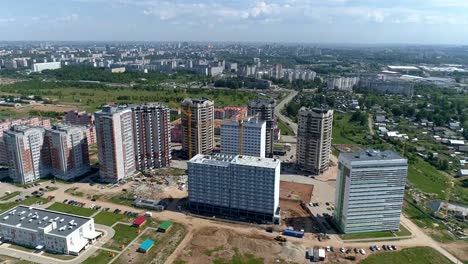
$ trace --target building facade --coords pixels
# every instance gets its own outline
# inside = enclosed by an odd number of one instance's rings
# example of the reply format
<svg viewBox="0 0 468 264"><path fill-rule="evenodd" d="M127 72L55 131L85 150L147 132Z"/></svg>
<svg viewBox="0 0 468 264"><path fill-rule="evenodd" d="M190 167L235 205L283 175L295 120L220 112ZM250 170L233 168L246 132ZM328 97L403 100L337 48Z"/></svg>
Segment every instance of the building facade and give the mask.
<svg viewBox="0 0 468 264"><path fill-rule="evenodd" d="M39 250L43 250L57 254L79 255L91 243L97 240L103 234L95 230L94 221L92 218L85 217L37 208L20 205L7 211L0 215L0 236L4 238L4 242L11 243Z"/></svg>
<svg viewBox="0 0 468 264"><path fill-rule="evenodd" d="M231 155L244 155L265 158L265 154L266 122L258 119L245 119L247 120L232 121L221 124L221 153Z"/></svg>
<svg viewBox="0 0 468 264"><path fill-rule="evenodd" d="M148 169L159 168L169 166L171 158L170 137L171 137L170 114L170 110L166 105L160 104L147 104L149 105L132 106L134 138L135 142L135 155L136 169L142 171Z"/></svg>
<svg viewBox="0 0 468 264"><path fill-rule="evenodd" d="M279 223L280 218L279 197L280 169L280 161L275 159L262 158L246 156L218 155L211 156L198 154L188 162L188 178L189 208L196 213L208 215L212 216L216 215L248 221L275 223Z"/></svg>
<svg viewBox="0 0 468 264"><path fill-rule="evenodd" d="M273 142L274 126L275 122L274 117L275 101L272 99L258 99L249 101L248 106L248 116L255 116L262 120L266 122L265 153L265 157L273 157Z"/></svg>
<svg viewBox="0 0 468 264"><path fill-rule="evenodd" d="M297 159L297 163L301 170L317 174L322 173L328 169L331 150L332 129L333 117L333 110L317 108L308 108L302 107L299 111L297 143L297 151L296 155Z"/></svg>
<svg viewBox="0 0 468 264"><path fill-rule="evenodd" d="M188 98L183 101L181 105L182 111L181 121L183 136L182 148L184 155L190 159L197 154L211 154L214 144L214 102L207 99L190 99Z"/></svg>
<svg viewBox="0 0 468 264"><path fill-rule="evenodd" d="M3 137L6 149L9 169L9 176L14 182L24 184L35 181L47 176L50 172L50 158L49 151L44 143L45 135L45 129L38 127L31 127L23 125L18 125L10 128L10 130L4 131L4 135Z"/></svg>
<svg viewBox="0 0 468 264"><path fill-rule="evenodd" d="M45 140L51 156L51 173L56 177L65 180L71 180L76 177L80 176L90 171L89 149L88 148L87 131L86 127L82 126L56 125L51 129L47 129L45 135Z"/></svg>
<svg viewBox="0 0 468 264"><path fill-rule="evenodd" d="M352 233L386 231L398 231L400 224L400 218L407 175L407 160L394 152L390 151L384 151L382 152L371 150L355 153L342 153L339 157L339 173L337 179L337 184L335 200L335 209L334 218L337 225L343 233Z"/></svg>
<svg viewBox="0 0 468 264"><path fill-rule="evenodd" d="M133 175L136 170L133 125L133 117L131 109L126 107L114 106L104 106L101 111L95 113L95 121L99 163L100 175L102 180L112 182L118 181L128 176Z"/></svg>

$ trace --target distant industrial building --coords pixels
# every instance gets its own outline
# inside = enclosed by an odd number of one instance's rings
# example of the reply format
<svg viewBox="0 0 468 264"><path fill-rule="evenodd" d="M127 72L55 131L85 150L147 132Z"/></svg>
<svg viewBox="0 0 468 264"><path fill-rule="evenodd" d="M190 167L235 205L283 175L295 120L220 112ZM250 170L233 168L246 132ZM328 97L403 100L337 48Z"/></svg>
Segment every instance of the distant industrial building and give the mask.
<svg viewBox="0 0 468 264"><path fill-rule="evenodd" d="M221 153L231 155L244 155L265 158L265 154L266 122L255 118L243 120L226 122L221 125Z"/></svg>
<svg viewBox="0 0 468 264"><path fill-rule="evenodd" d="M132 175L136 172L133 126L133 118L131 109L124 107L107 105L103 107L101 111L95 113L95 121L97 141L100 172L100 176L104 181L115 182Z"/></svg>
<svg viewBox="0 0 468 264"><path fill-rule="evenodd" d="M23 125L17 125L4 132L3 140L4 139L7 155L9 171L9 176L14 182L23 184L35 181L45 177L50 173L50 156L48 151L44 142L45 129L38 127L31 127Z"/></svg>
<svg viewBox="0 0 468 264"><path fill-rule="evenodd" d="M32 66L32 70L35 72L41 72L44 70L49 70L60 69L61 67L61 62L45 62L43 63L34 63Z"/></svg>
<svg viewBox="0 0 468 264"><path fill-rule="evenodd" d="M273 157L273 152L274 124L275 122L274 118L275 100L271 99L255 99L257 100L252 100L248 102L248 116L255 116L262 120L266 121L266 126L265 149L265 157Z"/></svg>
<svg viewBox="0 0 468 264"><path fill-rule="evenodd" d="M165 104L148 104L147 105L133 106L131 108L133 116L133 126L135 141L136 169L141 171L149 169L159 168L169 166L171 157L170 138L170 110Z"/></svg>
<svg viewBox="0 0 468 264"><path fill-rule="evenodd" d="M214 216L221 216L249 221L272 223L279 223L280 219L279 196L280 172L280 161L275 159L262 158L246 156L218 155L213 156L198 154L191 159L188 163L188 194L189 208L196 213Z"/></svg>
<svg viewBox="0 0 468 264"><path fill-rule="evenodd" d="M183 141L182 143L184 155L190 159L197 154L211 154L214 146L214 102L204 98L200 99L190 99L188 98L183 101L181 105L182 111L181 121L182 123Z"/></svg>
<svg viewBox="0 0 468 264"><path fill-rule="evenodd" d="M45 135L45 139L51 158L51 173L56 177L65 180L71 180L76 177L80 176L90 171L89 151L87 138L87 131L86 127L82 126L54 125L52 129L47 129Z"/></svg>
<svg viewBox="0 0 468 264"><path fill-rule="evenodd" d="M96 231L93 218L91 218L43 209L25 206L21 205L7 211L0 215L0 235L5 242L58 254L78 255L85 250L87 246L103 235Z"/></svg>
<svg viewBox="0 0 468 264"><path fill-rule="evenodd" d="M382 151L368 150L356 153L341 153L339 157L339 171L337 179L335 202L335 210L334 217L338 227L344 233L352 233L386 231L399 231L400 219L408 168L406 159L391 151Z"/></svg>
<svg viewBox="0 0 468 264"><path fill-rule="evenodd" d="M316 174L324 173L329 167L329 162L331 151L332 125L333 121L333 110L318 108L308 108L302 107L299 111L297 145L297 151L296 155L297 159L297 163L301 170L302 170Z"/></svg>

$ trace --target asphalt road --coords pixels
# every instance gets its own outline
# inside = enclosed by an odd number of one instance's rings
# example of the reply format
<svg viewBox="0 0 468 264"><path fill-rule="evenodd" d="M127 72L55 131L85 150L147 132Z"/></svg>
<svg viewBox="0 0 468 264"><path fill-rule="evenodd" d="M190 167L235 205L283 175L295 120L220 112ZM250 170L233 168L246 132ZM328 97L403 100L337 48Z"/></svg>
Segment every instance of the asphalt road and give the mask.
<svg viewBox="0 0 468 264"><path fill-rule="evenodd" d="M290 94L284 98L281 102L276 105L275 110L275 115L284 123L288 125L293 131L296 136L297 134L297 124L281 113L282 109L298 94L298 92L293 90L287 90L290 91Z"/></svg>

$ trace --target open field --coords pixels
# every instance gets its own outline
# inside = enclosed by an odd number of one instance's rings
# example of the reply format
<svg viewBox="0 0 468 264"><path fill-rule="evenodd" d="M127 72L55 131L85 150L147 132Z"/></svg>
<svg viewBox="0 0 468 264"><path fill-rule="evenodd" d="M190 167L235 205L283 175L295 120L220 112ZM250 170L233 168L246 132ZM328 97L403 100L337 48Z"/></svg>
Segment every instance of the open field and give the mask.
<svg viewBox="0 0 468 264"><path fill-rule="evenodd" d="M310 202L314 187L313 185L309 184L298 183L286 181L280 181L280 199L298 200L302 201L306 203Z"/></svg>
<svg viewBox="0 0 468 264"><path fill-rule="evenodd" d="M112 228L115 230L115 234L113 238L102 247L117 250L121 249L121 246L126 246L133 240L138 236L138 228L131 226L131 224L120 224L120 223L116 225Z"/></svg>
<svg viewBox="0 0 468 264"><path fill-rule="evenodd" d="M288 261L303 263L305 254L305 248L299 244L288 242L281 244L266 236L252 233L248 234L239 234L232 230L212 227L206 227L195 232L192 238L182 252L178 257L178 263L197 263L277 263L284 263Z"/></svg>
<svg viewBox="0 0 468 264"><path fill-rule="evenodd" d="M417 247L415 248L407 248L400 251L394 252L386 252L374 254L363 260L360 264L393 264L400 263L423 264L449 264L452 262L446 258L442 255L433 249L428 247Z"/></svg>
<svg viewBox="0 0 468 264"><path fill-rule="evenodd" d="M280 129L282 137L284 135L294 135L294 133L293 131L289 126L279 119L278 120L277 124L279 129Z"/></svg>
<svg viewBox="0 0 468 264"><path fill-rule="evenodd" d="M93 210L88 208L80 207L56 202L46 209L58 211L66 213L89 217L95 213L96 211Z"/></svg>
<svg viewBox="0 0 468 264"><path fill-rule="evenodd" d="M127 217L121 214L118 214L111 212L100 211L95 217L94 215L94 221L96 224L100 224L104 225L111 226L115 223L123 220L123 219Z"/></svg>
<svg viewBox="0 0 468 264"><path fill-rule="evenodd" d="M426 193L432 193L437 194L438 198L443 199L445 198L445 191L448 186L448 181L447 177L440 172L435 168L428 163L417 157L414 164L410 164L408 170L408 179L411 184L415 187Z"/></svg>
<svg viewBox="0 0 468 264"><path fill-rule="evenodd" d="M109 251L101 250L97 250L93 255L85 260L82 264L107 264L112 259L109 255L110 253Z"/></svg>
<svg viewBox="0 0 468 264"><path fill-rule="evenodd" d="M150 229L146 230L139 239L138 239L133 243L131 245L114 263L122 264L129 263L146 263L163 264L169 256L173 252L183 239L186 233L186 229L181 224L173 223L172 227L166 233L156 232L156 230ZM139 246L145 239L150 239L155 242L154 246L146 253L137 252Z"/></svg>

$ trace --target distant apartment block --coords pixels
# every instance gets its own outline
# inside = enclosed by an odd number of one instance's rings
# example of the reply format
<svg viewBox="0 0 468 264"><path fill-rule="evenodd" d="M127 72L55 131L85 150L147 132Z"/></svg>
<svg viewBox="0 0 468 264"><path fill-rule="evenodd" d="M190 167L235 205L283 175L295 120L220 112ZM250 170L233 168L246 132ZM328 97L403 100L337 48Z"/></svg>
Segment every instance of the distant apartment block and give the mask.
<svg viewBox="0 0 468 264"><path fill-rule="evenodd" d="M412 97L414 94L414 83L395 78L391 79L385 79L369 78L365 79L361 78L358 86L358 90L364 92L371 92L379 94L398 94Z"/></svg>
<svg viewBox="0 0 468 264"><path fill-rule="evenodd" d="M266 130L265 145L266 151L265 153L266 157L273 157L273 151L274 125L275 121L274 117L275 101L272 99L255 99L257 100L252 100L248 102L248 116L253 116L257 117L261 120L264 120L266 123Z"/></svg>
<svg viewBox="0 0 468 264"><path fill-rule="evenodd" d="M3 132L3 136L8 160L9 176L14 182L23 184L35 181L47 176L50 172L50 157L49 152L44 143L45 129L38 127L31 127L23 125L16 125Z"/></svg>
<svg viewBox="0 0 468 264"><path fill-rule="evenodd" d="M103 107L101 111L95 113L95 121L100 172L101 178L105 181L114 182L122 179L128 176L133 175L136 170L133 127L133 117L131 109L124 107L107 105Z"/></svg>
<svg viewBox="0 0 468 264"><path fill-rule="evenodd" d="M337 184L335 200L335 210L334 217L337 224L343 233L352 233L386 231L399 231L400 219L408 168L406 159L391 151L382 151L368 150L356 153L342 153L339 157L339 171L337 179Z"/></svg>
<svg viewBox="0 0 468 264"><path fill-rule="evenodd" d="M216 215L250 221L272 223L279 223L280 219L279 196L280 172L280 160L245 156L219 155L213 155L213 156L198 154L191 159L188 163L188 193L189 208L196 213L212 216Z"/></svg>
<svg viewBox="0 0 468 264"><path fill-rule="evenodd" d="M322 173L328 169L331 150L332 129L333 117L333 110L318 108L307 108L303 107L299 110L297 143L297 163L301 170L302 170L316 174Z"/></svg>
<svg viewBox="0 0 468 264"><path fill-rule="evenodd" d="M46 128L50 128L51 124L50 119L43 119L35 117L31 118L17 119L11 119L0 122L0 164L4 165L8 164L7 151L4 140L3 139L3 131L9 130L12 126L17 125L21 125L21 124L25 125L41 127Z"/></svg>
<svg viewBox="0 0 468 264"><path fill-rule="evenodd" d="M341 77L337 78L333 78L328 80L327 83L327 89L331 90L348 91L352 91L354 87L358 85L359 81L359 77Z"/></svg>
<svg viewBox="0 0 468 264"><path fill-rule="evenodd" d="M211 154L214 144L214 102L204 98L200 99L186 99L181 103L182 115L181 119L182 123L183 139L183 152L186 157L190 158L197 154Z"/></svg>
<svg viewBox="0 0 468 264"><path fill-rule="evenodd" d="M133 118L133 126L135 141L136 169L142 171L148 169L159 168L169 166L171 157L170 138L171 134L170 127L170 110L166 105L160 104L147 104L149 105L133 106L131 107Z"/></svg>
<svg viewBox="0 0 468 264"><path fill-rule="evenodd" d="M87 131L86 127L82 126L56 125L51 129L46 129L45 140L48 146L51 157L51 173L56 177L65 180L71 180L76 177L80 176L90 171L89 151L87 138Z"/></svg>
<svg viewBox="0 0 468 264"><path fill-rule="evenodd" d="M35 72L41 72L44 70L49 70L60 69L61 67L61 62L45 62L43 63L34 63L32 66L32 70Z"/></svg>
<svg viewBox="0 0 468 264"><path fill-rule="evenodd" d="M266 122L264 121L252 118L243 120L226 122L221 125L221 153L231 155L244 155L265 158L265 154Z"/></svg>

